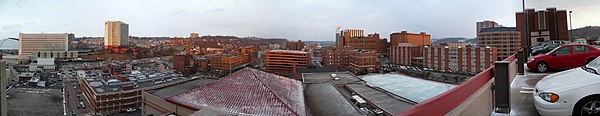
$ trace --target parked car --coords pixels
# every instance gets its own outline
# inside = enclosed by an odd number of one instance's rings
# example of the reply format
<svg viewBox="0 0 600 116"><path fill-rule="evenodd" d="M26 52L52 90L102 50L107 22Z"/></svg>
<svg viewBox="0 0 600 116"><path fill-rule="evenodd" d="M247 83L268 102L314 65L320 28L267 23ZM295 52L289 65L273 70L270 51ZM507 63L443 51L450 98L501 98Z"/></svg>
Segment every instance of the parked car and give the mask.
<svg viewBox="0 0 600 116"><path fill-rule="evenodd" d="M531 56L535 56L541 54L547 53L564 44L551 44L549 45L548 45L542 48L533 50L531 54Z"/></svg>
<svg viewBox="0 0 600 116"><path fill-rule="evenodd" d="M551 41L547 41L541 42L531 47L531 49L532 51L538 49L540 49L552 44L569 44L570 42L571 41L557 40L549 40Z"/></svg>
<svg viewBox="0 0 600 116"><path fill-rule="evenodd" d="M587 40L585 39L575 39L573 43L576 43L587 44Z"/></svg>
<svg viewBox="0 0 600 116"><path fill-rule="evenodd" d="M572 116L588 115L593 116L600 116L600 88L600 73L598 72L600 69L600 58L597 58L588 64L579 68L576 68L564 71L549 75L540 80L535 86L533 96L534 100L534 104L537 110L541 115Z"/></svg>
<svg viewBox="0 0 600 116"><path fill-rule="evenodd" d="M549 69L555 69L566 68L579 67L584 65L593 60L600 55L600 50L589 45L585 44L567 44L569 45L564 45L557 48L548 53L535 56L529 59L527 63L527 67L532 70L540 72L545 72Z"/></svg>

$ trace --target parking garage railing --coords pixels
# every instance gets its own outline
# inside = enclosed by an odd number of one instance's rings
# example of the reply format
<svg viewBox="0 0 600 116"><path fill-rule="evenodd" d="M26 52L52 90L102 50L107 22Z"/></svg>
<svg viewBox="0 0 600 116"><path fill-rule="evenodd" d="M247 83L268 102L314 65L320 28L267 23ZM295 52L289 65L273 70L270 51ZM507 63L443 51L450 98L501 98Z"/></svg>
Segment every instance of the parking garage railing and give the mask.
<svg viewBox="0 0 600 116"><path fill-rule="evenodd" d="M405 112L401 112L397 115L402 116L439 116L447 114L465 101L478 90L488 83L494 76L494 66L492 66L474 76L467 80L463 83L453 88L446 92L427 100L415 105L409 110ZM502 61L512 61L516 60L516 54L515 53Z"/></svg>

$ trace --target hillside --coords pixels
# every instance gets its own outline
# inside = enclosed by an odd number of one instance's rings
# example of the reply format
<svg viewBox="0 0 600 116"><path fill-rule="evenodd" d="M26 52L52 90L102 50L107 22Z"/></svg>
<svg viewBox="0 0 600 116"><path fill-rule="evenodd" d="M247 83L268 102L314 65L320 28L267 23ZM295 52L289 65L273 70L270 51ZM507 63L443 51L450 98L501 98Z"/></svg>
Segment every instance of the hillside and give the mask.
<svg viewBox="0 0 600 116"><path fill-rule="evenodd" d="M577 28L579 29L574 29L573 32L572 32L575 38L579 38L594 39L598 39L599 36L600 38L600 26L585 26L587 27Z"/></svg>

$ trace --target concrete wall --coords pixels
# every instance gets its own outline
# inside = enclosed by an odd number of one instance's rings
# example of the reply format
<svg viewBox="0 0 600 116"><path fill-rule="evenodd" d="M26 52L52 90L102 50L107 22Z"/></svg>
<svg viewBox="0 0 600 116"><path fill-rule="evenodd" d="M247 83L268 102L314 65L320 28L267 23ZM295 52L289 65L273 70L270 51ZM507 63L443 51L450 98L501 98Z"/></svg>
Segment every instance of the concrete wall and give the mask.
<svg viewBox="0 0 600 116"><path fill-rule="evenodd" d="M182 107L176 105L172 103L166 101L166 100L156 96L144 91L142 94L142 99L143 103L142 108L142 115L150 115L159 116L166 113L175 113L178 115L186 116L194 113L195 111Z"/></svg>
<svg viewBox="0 0 600 116"><path fill-rule="evenodd" d="M494 78L492 78L483 86L479 89L465 101L460 105L445 115L452 116L478 116L489 115L493 112L494 106L494 91L492 91L491 87L494 82ZM513 60L509 65L509 83L512 83L513 79L516 77L517 71L517 67L516 60Z"/></svg>
<svg viewBox="0 0 600 116"><path fill-rule="evenodd" d="M472 95L464 102L446 115L451 116L482 116L489 115L492 113L493 109L493 100L494 102L493 95L493 91L491 90L491 86L494 81L494 78L489 81Z"/></svg>

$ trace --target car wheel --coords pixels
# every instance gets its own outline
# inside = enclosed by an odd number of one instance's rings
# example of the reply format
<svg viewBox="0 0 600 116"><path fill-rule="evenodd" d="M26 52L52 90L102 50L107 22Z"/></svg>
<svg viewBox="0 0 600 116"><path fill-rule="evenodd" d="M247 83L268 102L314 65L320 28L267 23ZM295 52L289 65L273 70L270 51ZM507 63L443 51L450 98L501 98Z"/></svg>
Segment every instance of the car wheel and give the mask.
<svg viewBox="0 0 600 116"><path fill-rule="evenodd" d="M578 103L577 104L575 107L573 114L575 116L595 116L600 115L600 98L598 97L590 97L584 99Z"/></svg>
<svg viewBox="0 0 600 116"><path fill-rule="evenodd" d="M548 69L548 65L546 63L542 62L541 62L539 63L538 63L536 67L538 72L546 72Z"/></svg>
<svg viewBox="0 0 600 116"><path fill-rule="evenodd" d="M596 58L591 58L586 61L586 66L588 64Z"/></svg>

